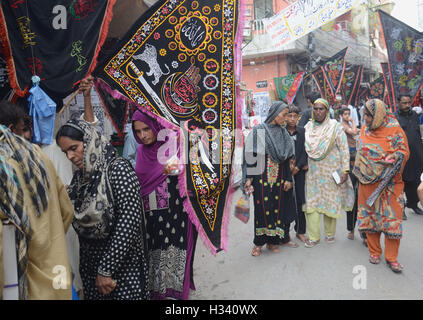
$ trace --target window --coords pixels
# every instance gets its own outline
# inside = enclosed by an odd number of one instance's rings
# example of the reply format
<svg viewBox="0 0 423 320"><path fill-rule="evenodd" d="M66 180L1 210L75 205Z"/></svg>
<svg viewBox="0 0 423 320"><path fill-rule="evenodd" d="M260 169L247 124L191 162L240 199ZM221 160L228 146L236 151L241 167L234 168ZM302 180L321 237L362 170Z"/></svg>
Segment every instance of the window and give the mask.
<svg viewBox="0 0 423 320"><path fill-rule="evenodd" d="M270 18L274 14L273 9L273 0L254 0L254 16L255 20L258 20L266 18Z"/></svg>

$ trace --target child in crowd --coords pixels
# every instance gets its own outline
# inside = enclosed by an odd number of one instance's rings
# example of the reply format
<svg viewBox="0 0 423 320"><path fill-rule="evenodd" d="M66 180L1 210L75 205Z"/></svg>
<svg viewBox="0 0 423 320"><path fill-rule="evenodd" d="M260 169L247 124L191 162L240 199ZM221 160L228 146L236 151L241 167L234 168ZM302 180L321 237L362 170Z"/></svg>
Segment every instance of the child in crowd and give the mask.
<svg viewBox="0 0 423 320"><path fill-rule="evenodd" d="M305 151L305 129L297 125L299 121L301 109L297 106L292 104L288 106L289 110L286 119L286 129L295 142L295 160L292 160L291 165L291 170L295 183L295 192L297 211L297 217L295 225L295 229L297 236L302 242L306 242L307 238L305 234L306 232L306 219L302 207L305 202L305 174L308 169L308 161L307 154Z"/></svg>

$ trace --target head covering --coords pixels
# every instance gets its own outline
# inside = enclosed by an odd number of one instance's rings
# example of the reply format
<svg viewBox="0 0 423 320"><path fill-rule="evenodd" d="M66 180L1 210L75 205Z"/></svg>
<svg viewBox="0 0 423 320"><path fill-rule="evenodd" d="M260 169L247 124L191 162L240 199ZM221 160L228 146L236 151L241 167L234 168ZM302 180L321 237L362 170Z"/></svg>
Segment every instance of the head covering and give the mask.
<svg viewBox="0 0 423 320"><path fill-rule="evenodd" d="M48 203L48 192L50 186L46 169L41 156L41 150L36 146L28 142L23 138L14 134L4 126L0 125L0 212L13 222L16 227L17 256L19 293L19 299L27 299L27 283L26 276L28 257L28 248L31 237L31 230L30 221L25 211L24 196L22 185L25 184L26 188L29 192L35 214L39 216L47 209ZM15 160L19 165L24 181L19 181L17 173L14 168L10 163L10 159Z"/></svg>
<svg viewBox="0 0 423 320"><path fill-rule="evenodd" d="M68 188L69 197L74 206L75 212L75 218L73 224L75 230L80 236L90 239L102 239L107 237L110 233L112 226L111 224L113 216L113 196L111 187L108 178L108 169L113 160L117 158L117 153L115 149L108 141L95 127L82 120L70 120L65 125L80 131L83 133L83 144L84 148L83 157L83 167L75 172L74 176Z"/></svg>
<svg viewBox="0 0 423 320"><path fill-rule="evenodd" d="M335 141L335 137L336 129L339 124L336 120L330 118L330 114L328 111L326 117L322 123L319 123L314 120L314 114L313 117L313 121L309 121L304 128L305 128L305 148L308 156L314 160L318 161L324 159L333 147ZM314 101L314 105L319 103L325 106L329 111L329 104L327 100L320 98Z"/></svg>
<svg viewBox="0 0 423 320"><path fill-rule="evenodd" d="M247 169L248 165L246 159L246 153L251 155L260 153L264 149L265 155L269 155L269 156L273 162L282 163L286 160L294 156L294 143L291 137L285 128L277 124L271 124L278 114L284 110L288 105L280 101L276 101L270 108L268 116L263 124L254 127L248 136L244 147L243 174L242 185L245 184L247 176Z"/></svg>
<svg viewBox="0 0 423 320"><path fill-rule="evenodd" d="M285 109L288 105L281 101L275 101L270 108L266 119L265 122L265 123L270 124L279 114L281 112Z"/></svg>
<svg viewBox="0 0 423 320"><path fill-rule="evenodd" d="M375 130L381 126L385 121L386 116L387 114L387 110L386 106L384 102L378 99L371 99L366 102L365 106L365 110L370 114L372 118L372 122L368 128L370 130Z"/></svg>
<svg viewBox="0 0 423 320"><path fill-rule="evenodd" d="M162 141L157 141L150 145L144 145L134 131L134 137L139 144L137 152L137 157L135 171L141 184L141 194L143 197L148 195L156 189L156 187L165 181L167 176L163 172L164 166L158 158L158 149L166 142ZM136 110L131 121L140 121L149 126L156 136L157 136L162 129L164 129L157 121L138 110Z"/></svg>

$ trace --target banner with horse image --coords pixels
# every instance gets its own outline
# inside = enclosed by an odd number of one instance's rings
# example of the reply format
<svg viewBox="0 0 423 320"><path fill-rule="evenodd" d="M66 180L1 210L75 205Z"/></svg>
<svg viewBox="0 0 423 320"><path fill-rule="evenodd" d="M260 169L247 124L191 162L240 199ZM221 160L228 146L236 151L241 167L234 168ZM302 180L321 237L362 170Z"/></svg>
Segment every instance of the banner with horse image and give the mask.
<svg viewBox="0 0 423 320"><path fill-rule="evenodd" d="M191 220L196 226L201 238L213 254L223 249L227 250L227 226L230 213L233 190L230 181L233 151L235 146L234 131L242 110L237 111L235 77L238 65L236 48L240 48L242 41L242 32L236 33L241 4L236 0L214 0L204 1L182 0L163 0L158 2L140 17L117 45L115 50L103 60L93 74L98 78L97 83L115 96L124 97L136 103L140 110L157 119L160 124L166 128L177 130L187 147L179 149L181 159L185 160L185 173L178 176L181 196L185 197L184 206Z"/></svg>

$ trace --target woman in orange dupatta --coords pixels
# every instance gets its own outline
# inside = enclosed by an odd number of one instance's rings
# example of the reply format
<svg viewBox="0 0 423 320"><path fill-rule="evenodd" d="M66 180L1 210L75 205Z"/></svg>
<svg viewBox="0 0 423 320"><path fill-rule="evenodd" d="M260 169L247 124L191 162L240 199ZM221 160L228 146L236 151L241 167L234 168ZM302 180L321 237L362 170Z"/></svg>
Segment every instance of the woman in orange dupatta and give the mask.
<svg viewBox="0 0 423 320"><path fill-rule="evenodd" d="M373 99L367 102L364 109L364 119L366 123L361 130L360 136L357 147L357 155L353 173L359 179L358 210L358 225L360 231L366 232L371 264L379 264L382 251L380 240L381 233L385 233L385 259L389 267L395 272L401 272L403 267L398 263L397 259L401 237L403 232L402 225L402 218L404 207L404 185L401 175L405 164L409 157L408 143L405 135L394 115L386 110L386 106L381 100Z"/></svg>

